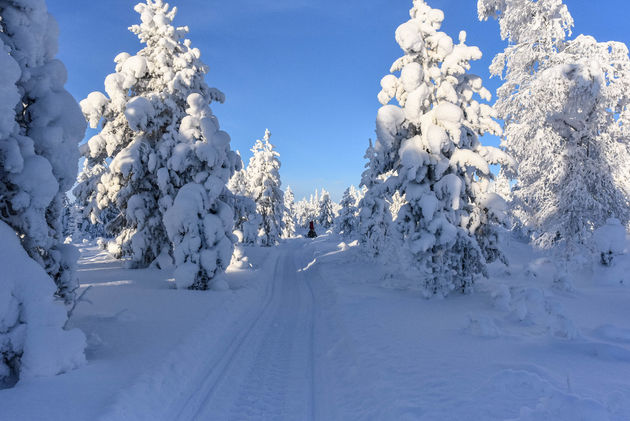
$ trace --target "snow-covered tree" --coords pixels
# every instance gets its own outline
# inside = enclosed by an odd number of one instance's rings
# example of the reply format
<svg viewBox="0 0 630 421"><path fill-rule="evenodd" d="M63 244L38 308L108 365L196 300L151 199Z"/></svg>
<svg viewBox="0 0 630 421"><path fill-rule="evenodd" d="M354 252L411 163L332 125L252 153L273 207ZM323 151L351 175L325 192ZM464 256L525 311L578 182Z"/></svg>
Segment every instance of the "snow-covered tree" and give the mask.
<svg viewBox="0 0 630 421"><path fill-rule="evenodd" d="M58 31L57 23L48 12L45 0L0 0L0 219L12 227L19 235L23 246L31 258L40 264L57 284L57 295L69 303L73 301L78 284L74 269L78 253L72 246L63 244L63 232L62 217L65 192L71 188L75 178L78 159L78 144L85 133L85 123L77 103L64 87L67 77L65 66L56 58Z"/></svg>
<svg viewBox="0 0 630 421"><path fill-rule="evenodd" d="M158 170L158 183L163 193L176 194L173 205L164 213L164 222L168 236L173 245L173 253L176 265L175 280L178 287L204 290L210 287L214 278L225 271L230 263L236 240L232 233L234 226L234 210L229 204L232 194L227 187L228 182L236 170L240 170L241 161L237 154L230 149L230 137L224 132L220 131L216 117L212 113L210 107L210 98L194 93L188 96L187 115L182 119L179 129L179 141L175 144L166 165Z"/></svg>
<svg viewBox="0 0 630 421"><path fill-rule="evenodd" d="M281 189L281 183L279 171L281 164L279 160L279 154L269 141L271 134L267 129L262 140L257 140L252 149L253 155L249 162L247 169L248 193L256 204L257 212L262 218L262 224L259 232L260 242L262 246L272 246L278 243L284 228L283 216L285 212L283 191Z"/></svg>
<svg viewBox="0 0 630 421"><path fill-rule="evenodd" d="M314 220L312 211L311 206L311 202L305 198L304 198L299 201L295 203L295 214L297 223L299 227L303 229L308 227L309 221Z"/></svg>
<svg viewBox="0 0 630 421"><path fill-rule="evenodd" d="M333 227L335 219L334 204L331 199L329 192L322 188L321 197L319 202L318 221L320 226L326 230L327 230Z"/></svg>
<svg viewBox="0 0 630 421"><path fill-rule="evenodd" d="M257 213L256 204L249 196L247 177L247 172L245 168L235 173L228 183L228 188L232 193L232 197L229 202L234 210L235 231L241 243L251 245L257 244L258 240L258 234L262 221L261 216ZM240 164L242 168L242 159Z"/></svg>
<svg viewBox="0 0 630 421"><path fill-rule="evenodd" d="M358 220L358 211L359 193L355 187L352 185L345 190L340 204L341 208L335 222L336 230L337 232L342 234L346 237L349 237L355 234L357 230Z"/></svg>
<svg viewBox="0 0 630 421"><path fill-rule="evenodd" d="M229 149L230 136L219 129L219 125L208 106L212 101L224 102L224 95L216 89L207 87L204 78L209 68L200 60L200 53L185 37L189 28L172 26L177 11L161 0L149 0L134 7L141 17L141 24L129 28L146 46L135 55L121 53L115 58L116 70L105 79L106 96L99 92L91 93L80 105L92 128L100 128L100 132L89 140L85 153L88 162L85 167L91 172L100 165L106 168L94 183L96 194L85 196L95 203L89 207L96 213L91 220L98 222L103 212L117 214L106 226L115 237L107 247L116 256L129 258L132 266L145 268L159 256L169 253L172 248L163 220L165 213L177 200L179 189L191 183L204 186L205 194L195 187L189 186L180 201L195 197L196 203L190 209L209 210L222 221L210 224L219 236L210 238L200 247L212 247L214 241L222 242L223 218L228 212L223 209L224 186L235 168L237 157ZM204 287L204 276L212 276L210 268L205 275L198 271L202 284L192 283L196 287ZM178 221L192 229L190 222ZM223 263L219 262L216 267L221 270Z"/></svg>
<svg viewBox="0 0 630 421"><path fill-rule="evenodd" d="M630 218L630 157L628 147L630 128L628 123L630 92L630 62L626 45L618 42L599 43L591 37L582 35L568 41L574 21L562 0L478 0L479 18L497 17L501 30L501 37L509 42L508 47L495 57L490 70L493 75L502 77L505 83L499 88L496 109L505 124L502 146L519 162L518 173L508 171L506 176L516 180L513 195L514 214L528 227L534 231L534 240L539 246L548 247L564 244L570 247L589 242L594 229L603 226L610 217L617 217L626 225Z"/></svg>
<svg viewBox="0 0 630 421"><path fill-rule="evenodd" d="M480 49L465 45L466 34L461 31L458 45L440 29L444 16L442 11L430 7L422 0L415 0L410 13L411 19L396 30L396 40L405 53L391 68L392 74L383 78L379 99L383 106L377 114L377 140L366 153L370 160L362 182L368 189L361 206L361 241L372 254L381 254L391 244L398 260L408 265L417 286L427 294L445 295L453 291L468 291L476 276L486 274L485 264L500 255L495 239L495 228L492 222L501 214L501 197L487 191L492 177L489 163L509 164L511 160L498 149L482 146L478 135L501 132L492 108L477 101L475 94L485 100L490 100L490 93L483 87L481 78L466 73L472 60L481 58ZM389 205L396 192L406 199L392 223ZM387 105L394 97L399 105Z"/></svg>
<svg viewBox="0 0 630 421"><path fill-rule="evenodd" d="M284 197L285 213L283 219L285 228L283 235L286 239L294 236L296 231L295 223L296 224L294 195L289 185L284 193Z"/></svg>
<svg viewBox="0 0 630 421"><path fill-rule="evenodd" d="M44 0L0 0L0 389L14 385L18 380L68 371L84 363L85 336L78 330L63 330L68 314L63 304L55 301L55 294L69 304L73 301L77 283L74 270L77 254L75 248L63 244L63 204L66 192L72 185L78 157L77 145L83 136L85 125L77 103L65 89L66 71L62 63L56 60L58 29L54 18L49 14Z"/></svg>

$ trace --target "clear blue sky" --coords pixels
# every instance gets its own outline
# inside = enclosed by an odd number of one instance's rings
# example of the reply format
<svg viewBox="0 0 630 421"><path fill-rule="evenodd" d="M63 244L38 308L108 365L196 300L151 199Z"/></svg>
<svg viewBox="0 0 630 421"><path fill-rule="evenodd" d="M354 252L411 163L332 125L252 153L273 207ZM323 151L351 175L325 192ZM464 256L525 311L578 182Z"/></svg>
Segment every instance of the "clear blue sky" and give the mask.
<svg viewBox="0 0 630 421"><path fill-rule="evenodd" d="M176 0L170 3L179 9L176 25L189 25L191 42L202 51L202 58L210 67L207 83L222 90L227 96L226 104L214 104L213 109L223 127L232 136L232 147L241 151L245 161L249 159L249 149L268 127L272 133L272 140L281 155L283 187L290 184L299 199L317 188L325 187L337 201L346 187L351 184L358 185L365 162L363 157L369 138L374 138L374 121L379 104L376 99L380 80L402 53L394 39L394 30L407 19L412 0ZM103 90L104 77L114 70L113 58L123 50L132 54L141 48L140 42L126 28L140 21L133 9L138 0L80 1L72 0L48 0L48 8L60 24L60 59L65 63L69 73L68 89L79 101L95 90ZM494 21L481 23L476 20L476 0L429 0L429 5L444 10L446 18L442 29L455 39L461 29L468 31L468 44L480 47L485 57L475 64L472 71L485 79L486 86L494 93L500 81L489 78L488 66L493 56L506 46L499 38L498 25ZM599 41L615 40L630 43L630 31L627 26L630 4L625 0L564 0L575 19L574 35L582 33L595 36ZM496 139L484 139L484 143L497 144Z"/></svg>

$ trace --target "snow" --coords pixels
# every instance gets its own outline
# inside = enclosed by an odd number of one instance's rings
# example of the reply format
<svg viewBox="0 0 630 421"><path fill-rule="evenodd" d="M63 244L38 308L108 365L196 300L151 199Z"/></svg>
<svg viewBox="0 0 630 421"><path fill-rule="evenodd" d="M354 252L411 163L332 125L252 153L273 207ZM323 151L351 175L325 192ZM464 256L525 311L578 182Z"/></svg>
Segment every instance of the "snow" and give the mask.
<svg viewBox="0 0 630 421"><path fill-rule="evenodd" d="M148 99L139 96L132 99L126 104L125 114L130 128L135 131L142 131L147 129L148 124L151 120L155 112L151 103Z"/></svg>
<svg viewBox="0 0 630 421"><path fill-rule="evenodd" d="M594 240L597 252L599 252L601 256L603 264L608 265L612 263L614 257L623 253L626 248L626 229L617 218L609 218L605 225L594 231Z"/></svg>
<svg viewBox="0 0 630 421"><path fill-rule="evenodd" d="M3 269L0 275L0 387L10 384L19 377L21 384L36 377L53 375L70 371L85 364L85 337L79 329L64 330L67 317L63 304L54 300L55 284L40 265L28 257L13 229L0 220L0 265Z"/></svg>
<svg viewBox="0 0 630 421"><path fill-rule="evenodd" d="M311 240L297 237L275 248L245 247L241 250L255 268L231 266L222 280L231 290L198 292L172 289L172 272L153 269L129 270L89 244L83 246L79 274L91 303L80 303L70 323L88 335L87 366L59 376L24 380L17 387L0 391L0 404L7 419L128 420L211 419L288 419L541 420L621 421L630 418L630 370L630 334L627 283L621 283L630 267L630 258L621 256L614 267L592 266L592 271L573 270L575 293L553 290L554 267L542 252L511 238L507 253L513 266L490 265L490 278L476 286L474 294L427 301L419 291L404 288L406 279L386 277L384 266L365 258L356 242L341 242L341 237L330 235ZM533 278L527 268L537 271Z"/></svg>
<svg viewBox="0 0 630 421"><path fill-rule="evenodd" d="M411 20L399 26L396 31L396 40L403 50L408 53L421 52L424 48L425 44L419 27L420 25L417 21Z"/></svg>

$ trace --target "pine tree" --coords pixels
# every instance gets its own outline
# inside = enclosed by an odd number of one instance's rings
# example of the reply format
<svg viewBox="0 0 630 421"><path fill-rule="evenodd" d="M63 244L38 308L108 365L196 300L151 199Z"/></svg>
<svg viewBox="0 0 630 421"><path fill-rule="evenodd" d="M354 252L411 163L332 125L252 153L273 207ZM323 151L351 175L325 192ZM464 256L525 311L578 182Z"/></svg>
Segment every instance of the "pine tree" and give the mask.
<svg viewBox="0 0 630 421"><path fill-rule="evenodd" d="M341 207L338 216L335 221L336 231L345 237L349 237L355 234L357 230L358 220L358 209L357 205L359 201L358 193L355 187L351 184L344 192L340 205Z"/></svg>
<svg viewBox="0 0 630 421"><path fill-rule="evenodd" d="M163 192L177 192L173 205L164 214L164 224L169 238L173 245L173 255L175 259L175 280L178 287L202 290L208 289L215 278L226 270L230 263L236 240L232 233L234 225L234 210L229 204L233 194L227 189L227 183L241 164L240 157L230 149L230 138L226 133L219 130L216 117L210 112L210 99L194 92L188 98L187 114L182 120L179 130L179 141L175 144L165 167L158 169L158 181Z"/></svg>
<svg viewBox="0 0 630 421"><path fill-rule="evenodd" d="M289 185L284 193L284 199L285 211L283 219L285 227L283 237L290 238L294 236L296 231L295 227L296 221L294 195Z"/></svg>
<svg viewBox="0 0 630 421"><path fill-rule="evenodd" d="M235 231L241 243L249 245L255 245L258 241L258 235L262 222L261 216L257 213L256 204L250 197L248 186L246 169L241 169L235 173L228 184L228 188L232 192L231 205L234 210ZM240 162L240 168L244 167L237 151Z"/></svg>
<svg viewBox="0 0 630 421"><path fill-rule="evenodd" d="M40 376L53 375L70 370L84 363L85 336L78 329L66 330L67 310L57 297L69 305L73 303L78 284L74 268L78 255L76 248L64 244L63 222L65 193L73 185L78 159L78 144L85 132L85 123L77 103L65 89L66 69L56 58L58 31L57 23L49 13L44 0L0 0L0 389L13 386L17 381Z"/></svg>
<svg viewBox="0 0 630 421"><path fill-rule="evenodd" d="M334 205L330 197L330 194L324 189L322 189L321 198L319 202L318 219L319 225L326 230L327 230L333 227L335 218Z"/></svg>
<svg viewBox="0 0 630 421"><path fill-rule="evenodd" d="M103 164L91 163L89 159L84 159L83 168L77 179L77 183L72 192L75 197L75 204L77 216L77 232L82 238L93 239L97 237L109 237L108 233L114 229L108 230L108 224L116 219L118 212L113 206L109 206L105 209L99 209L96 202L97 189L101 176L107 171L107 167Z"/></svg>
<svg viewBox="0 0 630 421"><path fill-rule="evenodd" d="M259 232L260 242L262 246L272 246L278 243L284 228L283 216L285 212L284 201L279 171L281 164L279 160L279 156L274 147L269 141L271 134L267 129L264 138L257 141L252 149L253 155L249 162L247 169L248 193L252 199L256 202L257 212L262 218L262 224Z"/></svg>
<svg viewBox="0 0 630 421"><path fill-rule="evenodd" d="M86 195L100 215L92 219L98 221L104 212L116 214L106 227L116 237L107 246L115 256L128 258L132 267L146 267L159 256L170 252L172 247L163 222L164 215L176 200L179 190L191 181L204 184L209 196L201 208L212 208L214 212L218 212L216 199L224 193L220 183L233 172L236 159L229 150L230 137L219 129L218 122L206 105L211 102L224 102L224 94L207 86L204 80L208 68L200 59L200 53L185 37L188 31L187 27L173 27L173 21L177 12L161 0L149 0L134 7L141 17L141 24L129 28L146 46L135 55L121 53L115 59L116 71L105 79L106 96L99 92L92 93L80 104L92 128L100 128L100 132L89 140L85 153L88 162L85 167L90 171L99 165L107 168L94 183L96 194ZM198 174L190 175L200 166L208 166Z"/></svg>
<svg viewBox="0 0 630 421"><path fill-rule="evenodd" d="M2 59L0 78L2 96L0 114L0 219L9 225L19 234L23 246L31 258L38 262L58 285L56 294L69 304L73 301L78 283L74 270L78 254L72 246L64 244L62 217L65 192L71 188L75 178L79 143L85 131L85 123L75 99L65 90L66 72L64 65L56 59L58 30L56 22L48 13L45 0L21 1L0 0L0 48Z"/></svg>
<svg viewBox="0 0 630 421"><path fill-rule="evenodd" d="M299 201L295 203L295 210L296 220L299 227L303 229L308 227L308 224L311 219L309 219L310 217L309 209L310 205L309 201L304 198Z"/></svg>
<svg viewBox="0 0 630 421"><path fill-rule="evenodd" d="M604 225L610 217L617 217L626 225L630 218L629 149L630 128L626 122L630 97L630 62L626 45L616 42L599 43L591 37L583 35L568 41L574 21L562 0L514 1L480 0L478 4L480 20L496 16L500 25L502 38L509 41L508 47L495 57L490 70L493 75L502 77L505 82L499 89L496 110L505 123L503 146L519 163L518 172L508 172L507 177L517 180L513 192L513 212L528 227L534 231L534 240L539 246L548 247L564 244L568 246L567 251L578 245L589 243L594 229Z"/></svg>
<svg viewBox="0 0 630 421"><path fill-rule="evenodd" d="M485 133L500 133L500 127L493 119L494 113L492 108L473 99L475 94L485 100L491 99L479 77L467 74L471 61L481 58L480 49L465 45L466 34L461 31L458 44L454 44L449 36L439 31L444 17L443 12L429 7L423 0L415 0L410 13L411 19L396 30L396 40L405 53L391 68L392 73L400 72L400 78L392 74L383 78L379 99L383 106L377 114L377 142L365 153L371 158L362 183L369 189L361 204L362 242L372 253L381 254L388 245L382 238L385 232L401 261L409 263L418 287L428 294L446 295L452 291L468 291L477 276L486 274L486 261L491 261L500 255L495 239L496 229L492 222L500 217L501 198L487 191L492 177L488 163L510 163L510 159L498 149L482 146L478 137ZM396 191L405 201L392 223L389 205ZM395 97L399 105L387 105Z"/></svg>

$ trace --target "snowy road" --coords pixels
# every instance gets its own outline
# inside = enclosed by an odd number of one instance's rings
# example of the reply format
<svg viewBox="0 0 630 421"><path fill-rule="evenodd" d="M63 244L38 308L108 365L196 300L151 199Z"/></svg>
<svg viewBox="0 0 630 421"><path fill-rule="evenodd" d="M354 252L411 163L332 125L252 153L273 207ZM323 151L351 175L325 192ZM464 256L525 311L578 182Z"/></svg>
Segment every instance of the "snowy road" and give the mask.
<svg viewBox="0 0 630 421"><path fill-rule="evenodd" d="M314 328L315 300L311 286L312 277L300 268L298 262L304 260L306 249L291 243L279 252L272 279L268 286L265 299L258 314L254 317L250 324L236 335L218 361L211 361L205 369L207 375L194 394L175 410L173 419L184 420L240 420L244 419L303 420L316 419L315 391Z"/></svg>

